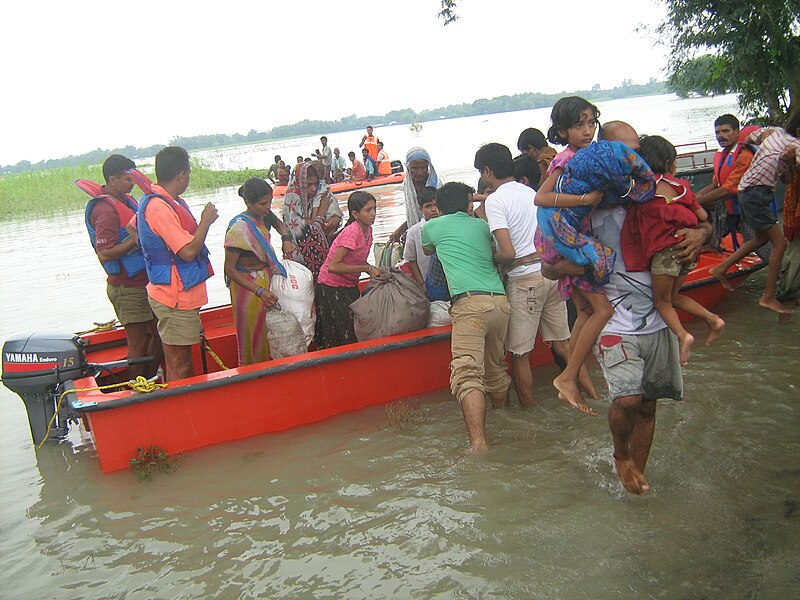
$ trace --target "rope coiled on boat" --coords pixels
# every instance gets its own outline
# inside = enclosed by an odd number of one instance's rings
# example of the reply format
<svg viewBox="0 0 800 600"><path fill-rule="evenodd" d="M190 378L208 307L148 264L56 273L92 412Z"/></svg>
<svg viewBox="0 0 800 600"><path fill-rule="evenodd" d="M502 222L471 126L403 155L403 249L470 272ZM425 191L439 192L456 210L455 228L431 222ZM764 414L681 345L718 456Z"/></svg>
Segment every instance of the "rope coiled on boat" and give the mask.
<svg viewBox="0 0 800 600"><path fill-rule="evenodd" d="M56 409L47 426L45 437L37 444L36 449L40 449L45 442L49 439L49 433L55 419L59 412L63 400L67 394L72 393L95 391L101 391L128 387L138 393L148 393L160 389L167 388L169 384L163 383L156 383L147 379L143 376L137 376L136 379L114 384L77 389L77 388L65 390L60 396L56 405Z"/></svg>

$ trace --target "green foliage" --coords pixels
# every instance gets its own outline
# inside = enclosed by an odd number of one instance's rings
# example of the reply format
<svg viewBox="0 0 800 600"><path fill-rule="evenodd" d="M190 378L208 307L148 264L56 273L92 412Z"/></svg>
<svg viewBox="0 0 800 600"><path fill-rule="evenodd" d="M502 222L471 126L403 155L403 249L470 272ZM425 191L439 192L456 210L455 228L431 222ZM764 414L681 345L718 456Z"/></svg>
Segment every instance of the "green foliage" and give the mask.
<svg viewBox="0 0 800 600"><path fill-rule="evenodd" d="M441 9L437 15L443 20L445 26L454 22L460 18L455 11L457 4L456 0L441 0Z"/></svg>
<svg viewBox="0 0 800 600"><path fill-rule="evenodd" d="M180 464L180 455L176 457L170 457L168 453L158 445L153 445L146 449L142 447L137 448L136 454L130 459L129 464L139 480L148 480L152 478L153 474L157 472L170 473L176 470Z"/></svg>
<svg viewBox="0 0 800 600"><path fill-rule="evenodd" d="M670 76L667 87L683 99L693 94L702 96L728 93L735 88L735 84L731 80L728 74L730 68L725 58L707 54L690 59L678 67Z"/></svg>
<svg viewBox="0 0 800 600"><path fill-rule="evenodd" d="M72 183L77 179L88 179L102 183L103 179L101 165L89 165L84 164L77 166L61 167L45 170L37 170L0 176L0 221L15 218L29 216L52 216L84 207L89 197ZM214 171L193 160L189 192L241 184L250 177L265 177L266 170L251 169ZM133 194L138 195L136 188Z"/></svg>
<svg viewBox="0 0 800 600"><path fill-rule="evenodd" d="M716 71L700 80L706 84L728 82L731 90L740 93L739 103L743 111L752 117L780 123L790 111L800 103L800 0L761 0L755 3L738 0L664 0L668 10L667 17L657 30L673 50L670 66L674 78L682 79L681 70L693 68L692 61L698 53L704 54L711 53L718 60L712 64Z"/></svg>

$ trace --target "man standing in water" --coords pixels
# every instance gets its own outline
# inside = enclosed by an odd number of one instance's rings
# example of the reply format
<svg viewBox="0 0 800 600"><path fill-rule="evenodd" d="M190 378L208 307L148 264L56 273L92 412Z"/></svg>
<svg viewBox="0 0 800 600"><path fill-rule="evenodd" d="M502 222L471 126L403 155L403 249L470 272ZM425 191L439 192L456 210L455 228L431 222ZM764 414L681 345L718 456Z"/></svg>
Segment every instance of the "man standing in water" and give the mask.
<svg viewBox="0 0 800 600"><path fill-rule="evenodd" d="M594 352L602 369L613 401L607 414L614 447L614 457L617 475L625 489L637 495L647 492L650 487L644 475L655 429L656 401L661 398L682 399L683 387L677 338L667 327L653 305L651 276L649 272L627 272L620 246L620 236L626 213L624 206L596 210L592 216L592 235L604 245L614 250L617 256L612 275L604 290L615 310L594 346ZM703 223L696 229L681 229L675 236L684 238L676 244L683 249L677 259L686 261L695 256L712 231L710 225ZM638 134L629 124L619 121L605 123L599 133L599 139L620 141L634 149L638 149ZM554 265L543 265L543 275L556 278L568 273L581 274L583 268L562 260Z"/></svg>
<svg viewBox="0 0 800 600"><path fill-rule="evenodd" d="M134 185L133 178L126 172L136 166L131 159L114 153L106 159L102 166L105 183L101 195L89 201L85 211L85 222L96 253L107 274L107 293L119 321L125 329L128 349L128 359L153 355L152 363L130 366L129 370L132 378L140 375L148 377L154 376L163 358L161 343L156 326L156 320L148 302L146 287L148 281L143 254L136 241L125 229L138 207L135 201L130 195Z"/></svg>
<svg viewBox="0 0 800 600"><path fill-rule="evenodd" d="M194 376L191 347L199 342L202 329L199 310L208 301L205 281L213 275L205 242L210 226L219 216L213 203L207 203L202 212L199 225L195 220L184 200L180 196L188 189L191 168L187 151L180 147L165 147L155 157L155 170L158 184L153 185L153 193L142 197L136 218L139 243L144 253L149 281L147 290L151 307L158 318L158 330L163 342L168 381Z"/></svg>
<svg viewBox="0 0 800 600"><path fill-rule="evenodd" d="M471 216L472 188L462 183L454 182L445 185L435 193L437 205L443 216L428 221L422 231L422 246L425 253L431 256L435 251L444 269L451 298L452 333L451 340L450 387L453 394L460 403L468 433L471 451L478 452L488 449L485 433L486 394L495 406L506 405L510 380L506 367L504 343L509 318L510 308L493 260L492 237L486 222Z"/></svg>

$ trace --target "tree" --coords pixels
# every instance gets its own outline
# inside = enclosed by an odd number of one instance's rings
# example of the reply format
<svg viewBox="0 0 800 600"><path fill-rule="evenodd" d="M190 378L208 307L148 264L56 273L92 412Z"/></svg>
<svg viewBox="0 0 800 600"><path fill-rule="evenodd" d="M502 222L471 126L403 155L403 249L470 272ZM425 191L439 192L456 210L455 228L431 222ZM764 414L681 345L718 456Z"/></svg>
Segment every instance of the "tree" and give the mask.
<svg viewBox="0 0 800 600"><path fill-rule="evenodd" d="M731 80L728 74L730 68L723 57L706 54L688 60L671 73L668 82L668 87L679 96L685 98L692 94L702 95L702 96L727 93L735 89L736 85Z"/></svg>
<svg viewBox="0 0 800 600"><path fill-rule="evenodd" d="M455 13L456 4L457 4L456 0L441 0L441 9L437 15L444 20L444 25L448 25L459 19L459 16Z"/></svg>
<svg viewBox="0 0 800 600"><path fill-rule="evenodd" d="M668 10L667 18L656 29L674 51L670 60L671 79L699 82L709 91L725 87L740 94L739 101L741 109L752 117L764 119L774 123L782 122L787 114L800 108L800 0L761 0L757 2L746 2L739 0L664 0ZM707 64L714 70L706 76L695 70L698 65ZM711 59L699 58L710 52Z"/></svg>

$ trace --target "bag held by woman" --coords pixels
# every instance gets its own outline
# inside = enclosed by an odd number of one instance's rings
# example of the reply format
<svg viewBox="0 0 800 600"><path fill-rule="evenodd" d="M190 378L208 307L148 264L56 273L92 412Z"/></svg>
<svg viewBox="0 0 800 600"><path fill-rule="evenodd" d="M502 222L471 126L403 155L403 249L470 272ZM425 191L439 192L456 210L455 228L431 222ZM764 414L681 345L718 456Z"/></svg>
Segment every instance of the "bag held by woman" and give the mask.
<svg viewBox="0 0 800 600"><path fill-rule="evenodd" d="M267 335L270 348L270 358L275 359L297 355L307 351L304 333L297 319L291 312L283 310L277 305L267 311L266 318Z"/></svg>
<svg viewBox="0 0 800 600"><path fill-rule="evenodd" d="M279 275L272 275L270 282L270 291L278 297L278 301L283 310L289 312L295 316L301 327L304 334L307 347L314 338L315 330L316 312L314 306L314 281L310 270L300 263L290 260L280 260L287 273L286 277Z"/></svg>

